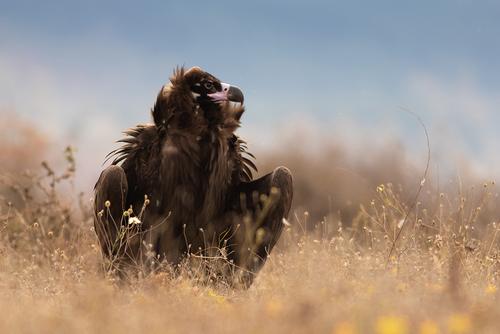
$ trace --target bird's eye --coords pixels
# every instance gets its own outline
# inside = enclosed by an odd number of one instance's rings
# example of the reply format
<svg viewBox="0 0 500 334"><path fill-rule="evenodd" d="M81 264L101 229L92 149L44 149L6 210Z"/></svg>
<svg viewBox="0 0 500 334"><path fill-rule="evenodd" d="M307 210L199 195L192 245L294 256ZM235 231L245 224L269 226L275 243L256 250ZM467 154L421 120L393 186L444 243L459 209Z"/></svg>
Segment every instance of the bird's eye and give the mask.
<svg viewBox="0 0 500 334"><path fill-rule="evenodd" d="M212 90L213 88L214 87L212 82L206 82L205 81L204 86L207 90Z"/></svg>

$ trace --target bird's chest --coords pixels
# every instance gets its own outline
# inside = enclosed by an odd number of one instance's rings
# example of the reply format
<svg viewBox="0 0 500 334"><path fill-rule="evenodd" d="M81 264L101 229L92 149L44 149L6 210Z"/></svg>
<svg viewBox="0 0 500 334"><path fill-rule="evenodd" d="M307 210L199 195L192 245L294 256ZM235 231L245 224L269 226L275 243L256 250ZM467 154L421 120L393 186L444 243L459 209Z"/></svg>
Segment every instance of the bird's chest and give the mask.
<svg viewBox="0 0 500 334"><path fill-rule="evenodd" d="M162 207L180 220L185 221L196 220L201 226L203 220L209 220L215 217L224 207L228 188L231 181L232 165L228 157L228 144L220 140L198 140L187 141L167 141L163 149L163 160L161 168L162 182L160 189L162 201Z"/></svg>

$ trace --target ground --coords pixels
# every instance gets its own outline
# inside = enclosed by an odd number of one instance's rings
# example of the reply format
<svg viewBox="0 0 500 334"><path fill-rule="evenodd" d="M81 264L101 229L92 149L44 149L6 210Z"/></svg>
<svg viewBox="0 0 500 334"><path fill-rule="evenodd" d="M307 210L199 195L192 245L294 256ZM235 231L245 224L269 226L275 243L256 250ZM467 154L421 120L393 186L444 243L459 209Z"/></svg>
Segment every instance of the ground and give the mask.
<svg viewBox="0 0 500 334"><path fill-rule="evenodd" d="M423 333L497 333L500 326L499 278L500 268L500 226L495 222L498 197L493 183L485 183L461 194L424 192L420 203L403 200L399 188L389 183L376 186L372 201L367 205L359 205L355 216L346 222L331 215L320 219L298 209L289 217L281 241L253 285L248 290L234 289L205 275L205 271L187 264L175 270L167 267L153 274L136 276L125 281L106 271L92 226L90 200L72 195L71 187L64 187L75 167L71 164L60 176L46 165L46 174L39 177L31 175L29 181L3 178L4 188L0 216L0 311L3 316L0 325L1 333L103 333L134 332L157 333L262 333L332 333L341 334L364 333ZM208 259L202 266L218 266Z"/></svg>

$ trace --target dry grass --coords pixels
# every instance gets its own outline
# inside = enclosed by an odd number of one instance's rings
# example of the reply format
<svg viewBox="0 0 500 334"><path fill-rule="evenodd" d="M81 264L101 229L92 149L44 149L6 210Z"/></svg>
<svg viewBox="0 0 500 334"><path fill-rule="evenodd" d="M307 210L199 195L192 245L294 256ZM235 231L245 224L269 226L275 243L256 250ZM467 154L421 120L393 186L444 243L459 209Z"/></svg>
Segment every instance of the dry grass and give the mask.
<svg viewBox="0 0 500 334"><path fill-rule="evenodd" d="M392 256L387 257L408 210L414 189L405 194L402 187L387 183L366 186L361 197L352 197L350 219L327 213L311 215L297 207L279 245L250 290L234 290L219 284L201 284L197 272L187 267L174 275L168 270L122 282L105 272L93 230L89 204L69 190L75 166L69 149L67 169L59 174L46 165L41 173L12 177L2 177L6 196L0 200L0 310L3 319L0 323L0 333L42 332L53 333L87 332L204 333L236 332L243 333L273 332L310 333L497 333L500 326L499 280L500 268L500 226L496 224L498 195L494 184L488 183L473 187L463 187L460 192L445 191L441 193L426 185L420 201L410 213ZM306 191L301 185L302 172L297 172L299 202Z"/></svg>

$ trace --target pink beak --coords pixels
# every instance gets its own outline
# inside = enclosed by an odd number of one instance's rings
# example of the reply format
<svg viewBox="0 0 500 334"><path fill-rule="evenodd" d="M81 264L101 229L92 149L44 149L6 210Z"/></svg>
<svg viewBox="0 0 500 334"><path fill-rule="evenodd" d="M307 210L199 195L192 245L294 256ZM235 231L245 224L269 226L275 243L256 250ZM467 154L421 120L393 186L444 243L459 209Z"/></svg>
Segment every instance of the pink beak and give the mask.
<svg viewBox="0 0 500 334"><path fill-rule="evenodd" d="M211 94L207 94L207 96L211 98L214 102L218 102L229 101L238 102L243 104L244 98L242 91L237 87L236 86L232 86L226 83L221 83L222 88L221 90Z"/></svg>

